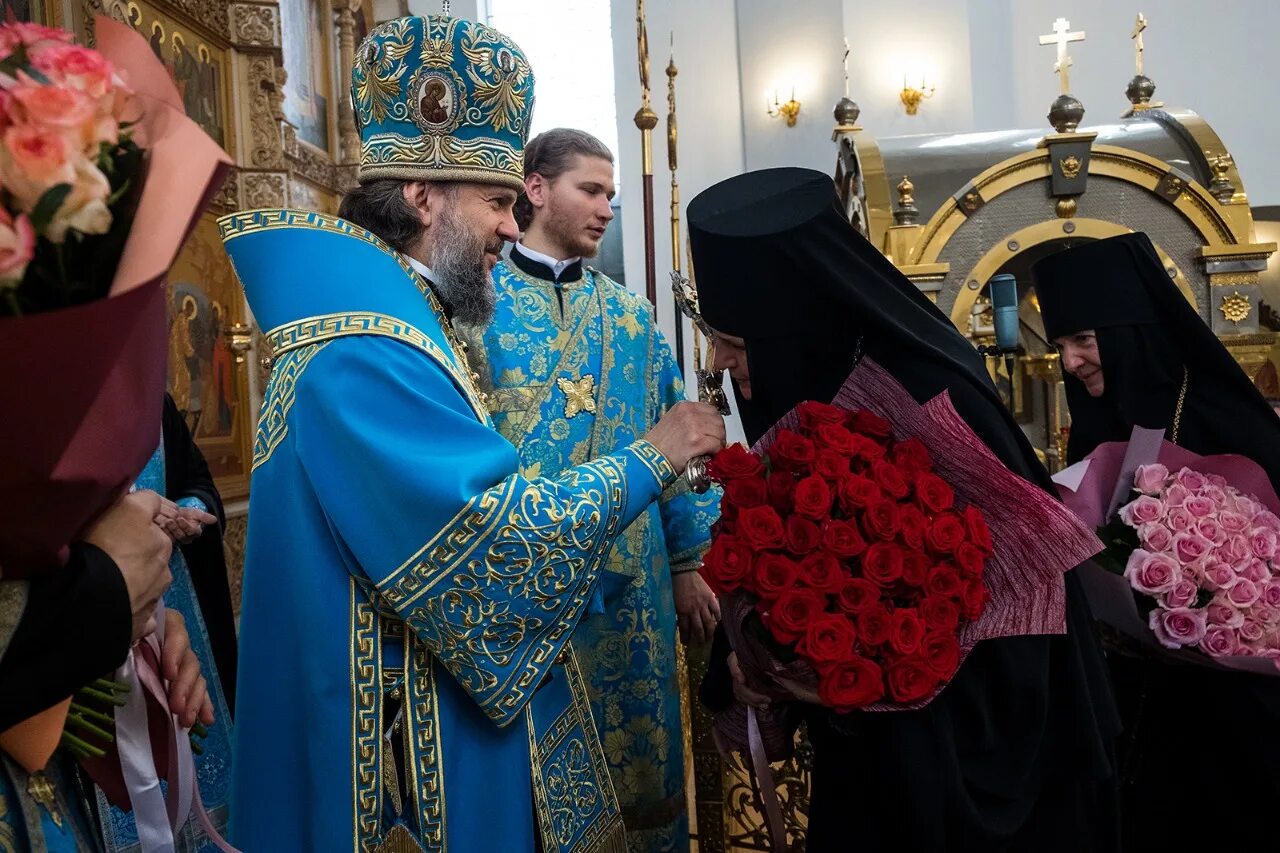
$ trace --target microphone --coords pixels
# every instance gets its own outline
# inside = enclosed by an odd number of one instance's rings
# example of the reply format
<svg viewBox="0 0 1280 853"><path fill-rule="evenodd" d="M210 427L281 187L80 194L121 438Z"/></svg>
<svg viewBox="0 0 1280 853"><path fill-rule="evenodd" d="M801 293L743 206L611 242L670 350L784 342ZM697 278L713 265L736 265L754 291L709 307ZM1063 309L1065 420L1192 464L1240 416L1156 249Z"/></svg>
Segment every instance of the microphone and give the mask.
<svg viewBox="0 0 1280 853"><path fill-rule="evenodd" d="M992 303L996 345L1000 352L1007 354L1016 350L1018 342L1018 302L1016 277L1010 274L997 274L990 279L989 288Z"/></svg>

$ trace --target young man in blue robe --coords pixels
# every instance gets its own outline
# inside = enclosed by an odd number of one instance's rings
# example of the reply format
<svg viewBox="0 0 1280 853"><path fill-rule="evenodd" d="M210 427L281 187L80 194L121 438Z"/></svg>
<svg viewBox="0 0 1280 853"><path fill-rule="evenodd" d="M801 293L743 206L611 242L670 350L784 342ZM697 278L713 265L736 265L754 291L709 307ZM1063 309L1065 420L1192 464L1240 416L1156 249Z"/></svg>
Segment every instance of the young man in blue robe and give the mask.
<svg viewBox="0 0 1280 853"><path fill-rule="evenodd" d="M226 245L275 357L257 436L242 612L233 793L233 843L252 851L622 851L626 838L569 637L597 594L599 577L613 541L676 477L689 458L723 446L723 423L709 406L683 402L644 437L550 479L522 476L517 451L494 429L452 322L487 323L495 299L490 273L503 244L517 235L511 210L522 182L522 153L533 101L533 76L519 47L490 27L442 16L395 19L374 29L357 50L351 90L363 144L358 187L342 201L341 218L286 209L235 214L221 221Z"/></svg>
<svg viewBox="0 0 1280 853"><path fill-rule="evenodd" d="M525 192L515 211L524 235L493 272L498 297L493 323L468 335L485 390L490 393L495 426L520 452L522 469L528 476L554 476L594 457L628 445L651 428L668 408L685 398L683 384L669 346L653 320L650 304L583 262L594 255L613 215L610 204L614 191L612 153L598 139L582 131L562 128L544 132L530 142L525 151ZM688 820L676 642L677 620L683 637L699 642L709 639L718 619L717 599L697 572L717 510L717 493L694 495L682 480L662 493L617 539L605 568L605 612L585 618L572 639L592 694L593 707L633 853L661 853L688 850Z"/></svg>

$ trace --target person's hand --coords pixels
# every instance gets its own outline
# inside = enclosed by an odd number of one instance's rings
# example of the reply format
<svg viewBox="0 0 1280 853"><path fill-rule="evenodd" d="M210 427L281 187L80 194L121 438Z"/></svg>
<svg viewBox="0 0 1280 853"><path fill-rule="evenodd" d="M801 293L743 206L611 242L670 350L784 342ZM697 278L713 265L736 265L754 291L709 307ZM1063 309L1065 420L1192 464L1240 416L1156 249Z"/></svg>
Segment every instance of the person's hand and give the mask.
<svg viewBox="0 0 1280 853"><path fill-rule="evenodd" d="M156 604L172 580L168 564L173 545L172 540L154 521L160 513L162 498L154 491L142 490L124 496L95 520L84 535L83 540L100 548L113 560L123 576L129 596L133 621L131 638L135 641L155 630L154 616Z"/></svg>
<svg viewBox="0 0 1280 853"><path fill-rule="evenodd" d="M714 593L697 571L687 571L673 575L673 594L681 641L687 644L700 645L710 640L720 617L719 603Z"/></svg>
<svg viewBox="0 0 1280 853"><path fill-rule="evenodd" d="M213 704L208 694L206 678L201 674L199 661L191 647L184 619L178 611L165 608L164 644L161 653L161 673L168 685L168 700L171 713L177 717L182 728L191 728L197 720L207 726L214 723Z"/></svg>
<svg viewBox="0 0 1280 853"><path fill-rule="evenodd" d="M732 677L734 697L740 702L763 710L768 708L770 704L769 697L748 687L743 673L738 662L736 652L731 652L728 657L728 666Z"/></svg>
<svg viewBox="0 0 1280 853"><path fill-rule="evenodd" d="M724 447L726 434L724 420L715 407L708 403L682 401L671 407L645 437L656 448L661 452L677 473L682 473L692 458L712 455Z"/></svg>
<svg viewBox="0 0 1280 853"><path fill-rule="evenodd" d="M181 507L163 498L155 521L178 545L185 545L199 537L205 525L217 523L217 517L205 511L192 507Z"/></svg>

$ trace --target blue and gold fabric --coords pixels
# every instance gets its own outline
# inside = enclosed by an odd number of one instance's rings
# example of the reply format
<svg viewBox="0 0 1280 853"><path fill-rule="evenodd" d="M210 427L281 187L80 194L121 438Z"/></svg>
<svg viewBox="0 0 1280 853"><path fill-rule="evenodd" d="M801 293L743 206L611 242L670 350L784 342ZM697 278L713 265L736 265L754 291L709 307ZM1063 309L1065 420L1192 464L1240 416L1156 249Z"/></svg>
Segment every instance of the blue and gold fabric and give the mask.
<svg viewBox="0 0 1280 853"><path fill-rule="evenodd" d="M569 638L593 593L613 540L675 477L654 446L640 440L547 479L523 476L515 449L492 428L440 303L405 260L368 233L322 214L277 210L230 215L221 220L224 242L276 357L260 421L252 488L242 611L231 835L240 849L282 851L530 851L539 845L547 853L624 850L620 815Z"/></svg>
<svg viewBox="0 0 1280 853"><path fill-rule="evenodd" d="M534 77L524 53L508 37L486 25L445 16L403 17L376 26L357 48L352 75L352 100L363 149L357 177L362 182L380 178L492 183L523 189L523 148L528 135L534 98Z"/></svg>
<svg viewBox="0 0 1280 853"><path fill-rule="evenodd" d="M653 323L649 304L595 270L571 271L558 283L517 265L515 257L494 268L497 302L494 323L471 343L477 369L488 384L496 428L517 447L525 477L555 477L592 458L627 445L647 433L669 407L685 398L681 378L667 343ZM680 480L647 507L616 541L606 562L605 613L586 617L572 639L590 688L593 708L633 851L687 850L689 842L684 779L684 756L676 656L676 625L671 574L697 569L718 509L717 494L695 495Z"/></svg>

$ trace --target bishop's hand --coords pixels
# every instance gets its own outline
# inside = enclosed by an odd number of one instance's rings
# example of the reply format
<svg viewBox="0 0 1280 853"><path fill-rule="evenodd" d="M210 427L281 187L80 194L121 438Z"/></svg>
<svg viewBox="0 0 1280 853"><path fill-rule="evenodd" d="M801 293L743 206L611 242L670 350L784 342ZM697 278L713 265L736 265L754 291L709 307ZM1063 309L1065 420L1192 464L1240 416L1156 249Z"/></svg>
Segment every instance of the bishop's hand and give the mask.
<svg viewBox="0 0 1280 853"><path fill-rule="evenodd" d="M711 455L724 448L726 436L724 419L713 405L706 403L685 401L677 403L668 410L645 437L652 444L661 452L677 473L682 473L692 458Z"/></svg>

